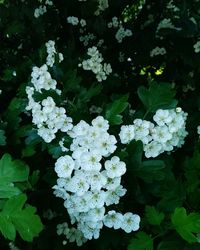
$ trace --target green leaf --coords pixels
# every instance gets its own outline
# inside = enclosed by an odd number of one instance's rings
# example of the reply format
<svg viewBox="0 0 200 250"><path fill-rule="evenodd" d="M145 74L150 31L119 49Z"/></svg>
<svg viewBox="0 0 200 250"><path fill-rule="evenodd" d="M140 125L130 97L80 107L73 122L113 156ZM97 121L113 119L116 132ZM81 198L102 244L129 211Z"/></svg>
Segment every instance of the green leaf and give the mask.
<svg viewBox="0 0 200 250"><path fill-rule="evenodd" d="M3 235L7 238L11 240L15 240L15 229L19 233L22 239L26 241L32 241L34 237L39 235L38 234L42 231L43 227L43 226L40 219L38 215L35 215L36 210L35 207L29 206L31 205L27 205L23 208L27 199L26 195L22 194L17 196L16 196L9 199L5 204L1 213L0 214L0 229Z"/></svg>
<svg viewBox="0 0 200 250"><path fill-rule="evenodd" d="M7 128L8 126L9 131L17 130L21 121L20 113L23 112L24 112L26 105L26 99L25 99L14 97L11 101L5 114L5 122L6 120L8 124ZM12 125L14 124L15 126Z"/></svg>
<svg viewBox="0 0 200 250"><path fill-rule="evenodd" d="M159 84L154 82L152 84L151 82L149 89L145 88L147 87L142 86L138 88L138 95L140 99L143 103L148 112L154 112L159 109L166 109L175 108L177 104L177 102L174 98L174 97L176 93L174 89L172 89L171 84L167 83L163 83Z"/></svg>
<svg viewBox="0 0 200 250"><path fill-rule="evenodd" d="M153 241L151 237L145 233L144 232L140 232L136 234L136 238L131 239L131 240L128 246L128 250L153 250Z"/></svg>
<svg viewBox="0 0 200 250"><path fill-rule="evenodd" d="M8 154L4 154L0 160L0 198L9 198L15 195L18 195L21 191L16 187L14 185L15 182L23 182L28 180L29 170L28 166L21 161L17 160L13 161L10 155Z"/></svg>
<svg viewBox="0 0 200 250"><path fill-rule="evenodd" d="M39 170L35 170L35 172L34 170L31 176L29 176L29 181L32 187L34 187L38 182L40 178L40 171Z"/></svg>
<svg viewBox="0 0 200 250"><path fill-rule="evenodd" d="M200 183L200 153L198 152L194 152L193 156L189 158L190 157L187 157L184 163L185 176L187 180L187 190L190 195L193 191L195 194L198 189L199 189Z"/></svg>
<svg viewBox="0 0 200 250"><path fill-rule="evenodd" d="M183 244L180 240L179 242L178 239L174 240L170 240L172 239L160 242L160 244L158 246L157 250L180 250L178 249L182 250L183 248Z"/></svg>
<svg viewBox="0 0 200 250"><path fill-rule="evenodd" d="M151 225L160 225L163 220L165 216L164 213L158 211L155 207L151 206L146 206L145 210L145 214L148 221Z"/></svg>
<svg viewBox="0 0 200 250"><path fill-rule="evenodd" d="M160 160L146 160L148 161L143 161L142 166L135 171L136 175L145 181L150 183L154 180L163 180L165 176L165 171L164 173L165 165L164 161Z"/></svg>
<svg viewBox="0 0 200 250"><path fill-rule="evenodd" d="M16 236L16 230L14 226L10 220L9 215L8 217L0 215L0 230L4 237L9 239L10 240L14 241Z"/></svg>
<svg viewBox="0 0 200 250"><path fill-rule="evenodd" d="M61 149L60 145L52 144L48 144L47 146L49 154L52 155L53 158L56 159L60 157L63 153Z"/></svg>
<svg viewBox="0 0 200 250"><path fill-rule="evenodd" d="M102 86L98 84L99 85L94 84L88 89L84 88L82 89L80 94L79 97L81 102L86 103L90 101L93 97L99 95L102 89Z"/></svg>
<svg viewBox="0 0 200 250"><path fill-rule="evenodd" d="M66 79L64 81L64 92L62 93L66 94L68 90L69 91L78 91L80 88L80 84L82 80L77 74L77 69L73 70L75 69L70 69L70 70L66 72L66 76L65 77Z"/></svg>
<svg viewBox="0 0 200 250"><path fill-rule="evenodd" d="M27 157L33 156L36 152L35 147L34 145L30 145L26 146L23 150L22 148L22 158Z"/></svg>
<svg viewBox="0 0 200 250"><path fill-rule="evenodd" d="M143 143L140 141L134 141L134 140L130 142L127 147L128 156L129 158L128 157L130 164L131 168L130 170L134 168L136 168L136 169L140 167L141 167L142 163L143 147Z"/></svg>
<svg viewBox="0 0 200 250"><path fill-rule="evenodd" d="M0 146L2 146L6 145L6 141L5 132L4 130L0 130Z"/></svg>
<svg viewBox="0 0 200 250"><path fill-rule="evenodd" d="M18 195L22 192L21 191L18 187L15 187L13 183L7 184L9 183L3 182L1 182L0 185L0 198L9 198L13 196Z"/></svg>
<svg viewBox="0 0 200 250"><path fill-rule="evenodd" d="M11 182L15 182L26 181L28 178L29 171L28 166L23 163L22 161L18 160L11 161L13 160L9 154L4 154L2 158L0 160L0 184L2 181Z"/></svg>
<svg viewBox="0 0 200 250"><path fill-rule="evenodd" d="M127 102L128 98L128 95L125 95L120 98L114 101L112 104L108 105L105 115L105 118L109 121L111 125L119 125L123 122L121 113L126 109L129 103Z"/></svg>
<svg viewBox="0 0 200 250"><path fill-rule="evenodd" d="M190 213L188 216L185 209L186 208L180 207L182 208L176 208L174 212L171 217L171 220L173 225L175 229L183 239L190 243L192 243L197 242L197 238L195 234L200 232L200 214L196 213Z"/></svg>

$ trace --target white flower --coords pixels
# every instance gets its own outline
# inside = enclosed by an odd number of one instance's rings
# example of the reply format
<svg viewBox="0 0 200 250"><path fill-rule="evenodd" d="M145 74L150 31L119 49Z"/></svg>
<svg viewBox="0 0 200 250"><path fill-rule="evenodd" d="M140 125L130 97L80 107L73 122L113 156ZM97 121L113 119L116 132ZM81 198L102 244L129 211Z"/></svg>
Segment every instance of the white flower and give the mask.
<svg viewBox="0 0 200 250"><path fill-rule="evenodd" d="M123 218L124 219L122 214L118 213L115 212L117 211L112 210L111 211L110 210L106 216L105 216L103 221L105 226L109 227L110 228L118 229L121 228L123 222Z"/></svg>
<svg viewBox="0 0 200 250"><path fill-rule="evenodd" d="M71 176L72 172L74 169L75 164L73 159L71 158L73 157L71 157L67 155L68 156L62 156L59 158L58 159L55 164L55 170L58 176L59 177L66 178L70 176Z"/></svg>
<svg viewBox="0 0 200 250"><path fill-rule="evenodd" d="M72 16L68 16L70 17L67 17L67 22L75 26L78 25L79 21L77 17Z"/></svg>
<svg viewBox="0 0 200 250"><path fill-rule="evenodd" d="M47 97L45 100L44 98L42 102L43 108L44 113L51 113L54 109L56 105L52 97L48 96L50 97Z"/></svg>
<svg viewBox="0 0 200 250"><path fill-rule="evenodd" d="M60 129L62 132L66 132L72 129L73 128L72 119L73 118L69 117L65 116L65 118L62 123L62 127L61 125Z"/></svg>
<svg viewBox="0 0 200 250"><path fill-rule="evenodd" d="M163 153L162 149L162 145L160 143L153 141L148 144L144 145L145 156L148 158L152 157L154 158L158 156L162 151Z"/></svg>
<svg viewBox="0 0 200 250"><path fill-rule="evenodd" d="M152 137L154 141L159 142L162 144L165 143L172 138L172 134L170 133L169 128L165 125L163 126L158 126L154 127L154 129L152 131Z"/></svg>
<svg viewBox="0 0 200 250"><path fill-rule="evenodd" d="M54 138L55 140L55 131L52 130L44 127L40 127L37 132L38 132L38 135L41 136L46 143L50 143Z"/></svg>
<svg viewBox="0 0 200 250"><path fill-rule="evenodd" d="M135 129L134 125L122 125L121 130L119 134L120 139L122 144L127 144L129 143L134 139L135 135Z"/></svg>
<svg viewBox="0 0 200 250"><path fill-rule="evenodd" d="M89 206L91 207L89 208L99 208L103 207L106 199L107 195L105 191L95 191L91 193L91 197Z"/></svg>
<svg viewBox="0 0 200 250"><path fill-rule="evenodd" d="M80 21L80 25L83 27L87 26L86 25L86 20L82 19Z"/></svg>
<svg viewBox="0 0 200 250"><path fill-rule="evenodd" d="M172 121L172 117L170 116L170 112L167 110L158 109L156 112L156 113L153 117L154 121L160 126L162 126L166 124L168 124Z"/></svg>
<svg viewBox="0 0 200 250"><path fill-rule="evenodd" d="M72 138L75 138L79 136L83 136L86 135L89 129L89 125L84 121L82 120L75 126L74 126L72 130L69 134Z"/></svg>
<svg viewBox="0 0 200 250"><path fill-rule="evenodd" d="M105 120L102 116L98 116L98 117L92 120L92 125L100 130L107 131L109 129L109 125L107 120Z"/></svg>
<svg viewBox="0 0 200 250"><path fill-rule="evenodd" d="M106 194L107 194L106 198L106 202L105 200L107 206L114 204L118 204L120 199L120 197L124 196L126 192L126 188L125 190L122 186L123 185L119 185L116 189L107 191Z"/></svg>
<svg viewBox="0 0 200 250"><path fill-rule="evenodd" d="M107 181L105 187L107 190L114 190L119 186L121 181L121 177L111 178L107 177L107 172L108 171L102 171L105 173L103 173L107 178Z"/></svg>
<svg viewBox="0 0 200 250"><path fill-rule="evenodd" d="M108 156L113 153L116 149L116 144L117 142L115 137L111 135L106 134L102 134L102 135L97 142L97 147L98 147L100 152L102 155L107 157Z"/></svg>
<svg viewBox="0 0 200 250"><path fill-rule="evenodd" d="M89 171L100 171L101 167L101 164L99 163L102 157L100 153L96 150L91 150L93 151L87 152L82 154L81 157L80 162L81 160L81 166L82 170Z"/></svg>
<svg viewBox="0 0 200 250"><path fill-rule="evenodd" d="M94 171L89 173L87 181L90 186L92 191L96 191L100 190L105 186L107 182L107 178L101 173L98 171Z"/></svg>
<svg viewBox="0 0 200 250"><path fill-rule="evenodd" d="M79 175L74 175L70 181L68 185L69 189L67 189L73 193L76 193L76 195L81 196L88 191L89 187L89 186L86 179L84 179L84 175L78 176Z"/></svg>
<svg viewBox="0 0 200 250"><path fill-rule="evenodd" d="M102 208L95 208L90 210L87 215L88 221L96 222L98 221L102 221L104 217L105 211L105 207L100 207Z"/></svg>
<svg viewBox="0 0 200 250"><path fill-rule="evenodd" d="M110 159L112 160L107 160L105 163L105 168L107 171L107 176L111 178L119 177L123 175L126 171L126 164L124 162L120 161L119 157L115 156Z"/></svg>
<svg viewBox="0 0 200 250"><path fill-rule="evenodd" d="M129 213L124 214L123 219L123 223L122 221L121 228L127 233L129 233L133 231L137 231L139 228L140 218L139 216L128 212Z"/></svg>

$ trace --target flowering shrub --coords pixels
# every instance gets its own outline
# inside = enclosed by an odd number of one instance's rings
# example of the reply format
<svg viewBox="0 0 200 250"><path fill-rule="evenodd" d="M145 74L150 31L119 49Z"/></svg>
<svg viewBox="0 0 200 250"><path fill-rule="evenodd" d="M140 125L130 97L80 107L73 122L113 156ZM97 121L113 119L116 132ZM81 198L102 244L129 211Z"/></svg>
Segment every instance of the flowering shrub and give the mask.
<svg viewBox="0 0 200 250"><path fill-rule="evenodd" d="M200 132L199 63L200 41L200 1L165 0L161 1L139 0L73 0L69 1L41 0L0 0L1 23L0 72L1 121L0 126L0 230L1 236L0 249L31 250L93 249L106 250L110 249L147 250L200 250L200 152L199 138Z"/></svg>

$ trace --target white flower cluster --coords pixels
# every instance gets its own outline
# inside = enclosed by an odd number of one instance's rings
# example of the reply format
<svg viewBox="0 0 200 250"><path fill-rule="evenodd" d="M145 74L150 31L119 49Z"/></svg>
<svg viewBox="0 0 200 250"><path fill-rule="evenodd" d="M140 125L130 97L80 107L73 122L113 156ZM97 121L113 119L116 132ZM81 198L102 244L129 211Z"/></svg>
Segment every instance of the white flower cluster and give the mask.
<svg viewBox="0 0 200 250"><path fill-rule="evenodd" d="M119 157L115 156L108 160L104 159L115 152L117 140L114 136L108 133L109 126L108 121L101 116L99 116L92 121L92 126L84 121L80 121L72 130L68 132L73 141L70 147L71 155L62 156L56 161L55 170L58 176L57 185L53 186L55 195L64 199L64 205L68 211L72 224L77 223L77 229L71 229L64 232L68 240L72 241L71 235L73 230L73 240L80 244L80 239L97 239L103 226L112 227L116 229L121 228L126 232L136 231L139 227L140 217L131 213L127 213L124 215L111 211L106 214L106 207L114 204L118 204L121 197L125 195L126 191L121 184L121 177L126 173L126 166L124 162L120 161Z"/></svg>
<svg viewBox="0 0 200 250"><path fill-rule="evenodd" d="M80 19L80 21L77 17L71 16L70 15L67 19L67 22L73 25L73 26L77 26L80 25L81 27L79 29L80 34L82 34L79 38L80 42L82 42L84 46L88 46L89 42L97 38L96 37L93 33L88 32L87 34L83 34L85 31L86 33L86 26L87 24L85 19Z"/></svg>
<svg viewBox="0 0 200 250"><path fill-rule="evenodd" d="M122 26L122 22L118 20L118 18L117 17L113 17L111 22L108 23L108 28L113 28L111 27L116 28L118 28L121 24Z"/></svg>
<svg viewBox="0 0 200 250"><path fill-rule="evenodd" d="M32 110L32 121L36 126L38 130L38 135L42 137L44 141L48 143L52 141L55 137L55 135L59 130L63 132L67 132L69 130L73 127L72 122L72 118L68 117L64 108L60 107L57 107L52 97L49 96L41 101L38 102L34 100L34 93L37 92L42 93L42 90L55 90L59 94L60 92L56 88L57 83L56 80L52 79L50 73L48 72L48 68L46 64L39 68L35 66L32 71L31 78L32 87L27 86L26 91L28 98L29 102L26 110Z"/></svg>
<svg viewBox="0 0 200 250"><path fill-rule="evenodd" d="M46 60L46 64L50 67L54 67L53 66L55 62L55 56L57 53L56 49L55 48L55 41L49 40L45 45L47 49L47 53L48 55ZM64 57L63 59L63 55L62 53L58 53L59 60L59 64L62 60L63 62Z"/></svg>
<svg viewBox="0 0 200 250"><path fill-rule="evenodd" d="M106 63L101 63L103 62L103 58L101 53L98 51L97 47L93 46L94 47L88 48L87 55L91 57L79 64L79 67L81 67L85 70L89 70L93 72L96 76L96 79L100 82L107 79L107 77L112 71L111 65Z"/></svg>
<svg viewBox="0 0 200 250"><path fill-rule="evenodd" d="M163 47L157 47L153 49L150 53L150 57L153 57L158 55L162 55L166 54L166 49Z"/></svg>
<svg viewBox="0 0 200 250"><path fill-rule="evenodd" d="M74 25L72 26L77 26L79 24L82 26L80 27L85 27L86 25L86 20L82 19L80 19L80 22L78 18L78 17L73 16L69 16L68 18L67 16L67 21L68 23Z"/></svg>
<svg viewBox="0 0 200 250"><path fill-rule="evenodd" d="M37 18L43 15L47 12L47 7L45 6L52 6L53 4L53 2L49 0L46 0L44 4L39 6L39 7L35 9L34 13L34 17ZM41 0L40 2L42 2Z"/></svg>
<svg viewBox="0 0 200 250"><path fill-rule="evenodd" d="M152 157L156 157L160 154L166 151L172 151L176 147L180 147L184 144L184 140L188 133L185 128L186 124L187 113L183 112L180 107L176 109L164 110L160 109L156 111L156 113L153 117L153 119L156 124L145 120L140 119L136 119L133 121L133 125L123 125L119 135L122 143L127 144L134 140L141 140L143 144L144 153L147 158Z"/></svg>
<svg viewBox="0 0 200 250"><path fill-rule="evenodd" d="M119 28L115 35L116 40L117 38L118 43L121 43L125 37L129 37L133 35L131 30L129 29L124 29L124 28L121 21L119 21L117 17L113 17L111 22L108 23L108 28Z"/></svg>
<svg viewBox="0 0 200 250"><path fill-rule="evenodd" d="M156 33L157 32L161 31L159 30L162 29L170 29L181 30L181 28L179 28L175 27L170 18L166 18L162 20L161 20L157 27Z"/></svg>
<svg viewBox="0 0 200 250"><path fill-rule="evenodd" d="M125 31L124 27L121 26L118 30L115 36L116 40L117 38L118 43L121 43L122 41L125 37L129 37L133 35L131 30L130 29L126 29Z"/></svg>
<svg viewBox="0 0 200 250"><path fill-rule="evenodd" d="M200 51L200 41L198 41L194 44L193 48L194 46L194 49L195 53L199 53Z"/></svg>
<svg viewBox="0 0 200 250"><path fill-rule="evenodd" d="M37 18L43 15L47 12L47 10L46 6L41 6L43 5L39 6L39 7L35 9L34 13L34 17Z"/></svg>
<svg viewBox="0 0 200 250"><path fill-rule="evenodd" d="M80 21L77 17L71 16L70 15L67 19L68 23L73 24L71 25L76 26L80 25L81 26L79 30L80 34L83 34L79 37L80 42L82 42L84 46L88 46L89 42L97 38L96 37L93 33L89 33L85 34L82 33L86 32L86 26L87 24L85 19L80 19Z"/></svg>

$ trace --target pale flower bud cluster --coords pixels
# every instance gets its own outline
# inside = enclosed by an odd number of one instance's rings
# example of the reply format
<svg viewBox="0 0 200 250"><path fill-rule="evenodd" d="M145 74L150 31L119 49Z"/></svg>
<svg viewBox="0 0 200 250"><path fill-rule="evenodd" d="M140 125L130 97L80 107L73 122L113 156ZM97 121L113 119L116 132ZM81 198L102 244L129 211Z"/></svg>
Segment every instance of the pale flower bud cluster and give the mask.
<svg viewBox="0 0 200 250"><path fill-rule="evenodd" d="M39 6L39 7L35 9L34 13L34 17L37 18L43 15L47 12L47 7L45 6L52 6L53 4L53 2L49 0L46 0L44 4ZM41 0L40 2L42 2Z"/></svg>
<svg viewBox="0 0 200 250"><path fill-rule="evenodd" d="M158 55L162 55L166 54L166 49L163 47L157 47L153 49L150 53L150 57L153 57Z"/></svg>
<svg viewBox="0 0 200 250"><path fill-rule="evenodd" d="M70 16L67 18L67 21L68 23L73 25L74 26L78 26L78 25L80 26L79 30L80 34L82 34L79 38L80 42L82 42L84 46L88 46L89 42L97 38L96 37L93 33L88 32L87 34L83 34L85 31L86 33L86 26L87 24L85 19L80 19L79 21L78 17Z"/></svg>
<svg viewBox="0 0 200 250"><path fill-rule="evenodd" d="M55 41L50 40L45 44L47 51L47 53L48 55L46 59L46 63L49 67L53 67L53 66L55 62L55 57L57 53L55 46ZM59 60L59 64L62 60L63 62L64 57L63 59L63 55L62 53L58 53Z"/></svg>
<svg viewBox="0 0 200 250"><path fill-rule="evenodd" d="M81 67L85 70L92 71L96 76L97 81L102 82L100 81L106 80L108 75L110 75L111 72L112 74L112 69L110 64L104 63L103 64L103 59L102 54L98 51L97 47L93 46L94 47L88 48L87 55L91 58L84 60L81 64L80 62L79 67Z"/></svg>
<svg viewBox="0 0 200 250"><path fill-rule="evenodd" d="M64 235L66 238L66 240L63 241L63 245L67 244L67 240L71 243L74 242L76 242L77 246L82 246L87 240L83 235L83 233L81 231L74 227L69 228L67 222L63 222L65 223L59 224L57 226L57 234L60 235Z"/></svg>
<svg viewBox="0 0 200 250"><path fill-rule="evenodd" d="M56 137L55 135L59 130L63 132L67 132L69 130L73 127L72 122L72 118L67 116L64 107L57 107L55 102L53 98L49 96L41 101L35 101L34 96L35 92L42 93L42 90L55 90L59 95L60 91L56 88L57 83L56 80L52 79L50 74L48 71L47 65L43 65L43 66L39 68L37 67L33 67L31 78L32 87L27 86L26 91L28 98L29 102L25 110L31 110L32 114L32 121L36 126L38 130L37 132L40 137L42 137L45 142L49 143Z"/></svg>
<svg viewBox="0 0 200 250"><path fill-rule="evenodd" d="M117 17L113 17L111 22L108 23L108 28L118 28L117 33L116 31L115 37L118 42L118 43L122 43L122 42L125 37L129 37L133 35L131 30L129 29L125 29L123 26L121 21L120 20L119 21Z"/></svg>
<svg viewBox="0 0 200 250"><path fill-rule="evenodd" d="M108 121L101 116L99 116L92 121L92 126L84 121L80 121L68 134L73 140L70 146L71 155L67 155L59 157L55 164L55 170L58 176L57 183L53 188L56 196L65 200L64 204L69 214L72 224L76 223L76 228L67 229L64 234L69 241L76 241L79 245L83 243L83 239L88 240L99 238L100 231L104 225L109 227L120 228L129 233L138 230L139 227L140 217L131 213L127 213L124 215L112 211L107 213L106 207L119 203L121 197L125 195L126 191L121 184L121 177L126 173L126 164L117 156L113 156L107 160L105 159L115 152L117 140L114 136L108 133L109 126ZM116 218L120 218L120 220L116 222ZM74 236L71 238L72 231Z"/></svg>
<svg viewBox="0 0 200 250"><path fill-rule="evenodd" d="M186 124L186 119L188 114L182 111L181 108L165 110L160 109L156 111L156 113L153 117L154 123L144 120L140 119L136 119L133 121L133 125L123 125L119 135L122 143L127 144L134 140L138 141L138 140L142 141L143 145L143 149L147 158L152 157L156 157L162 153L166 151L168 152L173 150L175 146L176 147L180 147L184 144L184 140L188 133L185 128Z"/></svg>
<svg viewBox="0 0 200 250"><path fill-rule="evenodd" d="M97 38L96 37L94 34L90 33L88 33L88 34L80 36L79 38L80 42L82 42L84 46L88 46L90 41L92 41Z"/></svg>

